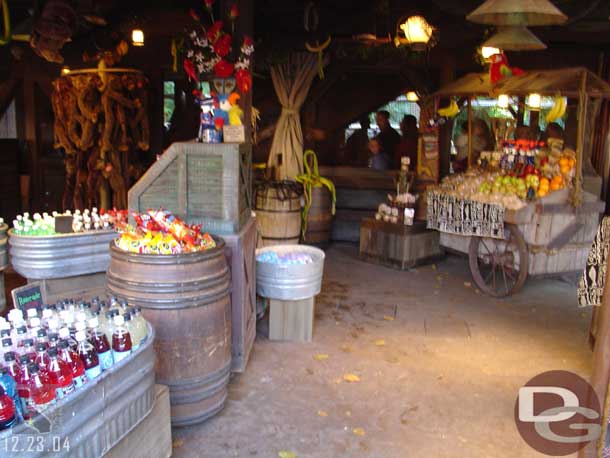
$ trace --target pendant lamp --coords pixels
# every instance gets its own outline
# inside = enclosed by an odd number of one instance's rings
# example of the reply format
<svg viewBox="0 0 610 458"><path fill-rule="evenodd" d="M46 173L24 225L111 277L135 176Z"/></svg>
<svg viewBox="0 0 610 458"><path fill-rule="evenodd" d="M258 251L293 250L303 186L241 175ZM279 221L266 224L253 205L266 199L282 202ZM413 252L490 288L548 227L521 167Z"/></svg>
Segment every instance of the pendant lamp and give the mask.
<svg viewBox="0 0 610 458"><path fill-rule="evenodd" d="M564 14L548 0L488 0L466 16L467 20L478 23L495 25L500 26L542 26L562 24L567 21L568 17Z"/></svg>
<svg viewBox="0 0 610 458"><path fill-rule="evenodd" d="M495 47L503 50L516 51L533 51L546 49L548 47L541 41L528 29L522 26L509 26L505 27L500 27L497 33L483 43L483 47Z"/></svg>

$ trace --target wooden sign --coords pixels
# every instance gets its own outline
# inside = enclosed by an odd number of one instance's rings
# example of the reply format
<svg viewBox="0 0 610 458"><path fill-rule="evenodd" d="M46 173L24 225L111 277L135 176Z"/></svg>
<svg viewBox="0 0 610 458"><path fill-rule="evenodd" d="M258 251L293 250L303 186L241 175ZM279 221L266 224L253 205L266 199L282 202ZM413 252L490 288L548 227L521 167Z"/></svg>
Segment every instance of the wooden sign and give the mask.
<svg viewBox="0 0 610 458"><path fill-rule="evenodd" d="M33 282L22 287L13 289L11 292L15 308L21 309L22 311L26 311L31 308L43 307L44 301L40 282Z"/></svg>
<svg viewBox="0 0 610 458"><path fill-rule="evenodd" d="M434 127L435 128L429 128L424 130L422 138L423 138L423 151L425 159L429 160L433 160L438 158L439 154L439 135L438 128Z"/></svg>
<svg viewBox="0 0 610 458"><path fill-rule="evenodd" d="M224 143L245 143L245 129L243 125L225 125L223 128L223 139Z"/></svg>

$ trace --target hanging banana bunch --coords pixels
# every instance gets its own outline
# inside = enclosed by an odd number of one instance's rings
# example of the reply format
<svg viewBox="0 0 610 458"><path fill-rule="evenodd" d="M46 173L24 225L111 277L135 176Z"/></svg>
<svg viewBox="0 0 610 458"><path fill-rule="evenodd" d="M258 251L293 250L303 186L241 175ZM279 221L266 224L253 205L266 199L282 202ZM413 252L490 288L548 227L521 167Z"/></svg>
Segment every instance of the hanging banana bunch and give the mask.
<svg viewBox="0 0 610 458"><path fill-rule="evenodd" d="M460 111L460 109L457 103L454 99L451 99L450 105L444 108L441 108L437 110L438 115L447 118L452 118L458 115Z"/></svg>
<svg viewBox="0 0 610 458"><path fill-rule="evenodd" d="M325 41L320 44L319 40L315 40L315 44L311 44L306 41L305 43L305 47L309 52L317 54L318 62L318 75L320 79L324 79L324 74L323 53L329 46L332 40L330 34ZM317 29L319 22L319 18L316 6L313 1L310 1L305 8L304 17L304 29L309 33L314 33Z"/></svg>
<svg viewBox="0 0 610 458"><path fill-rule="evenodd" d="M554 98L554 102L553 106L546 116L546 122L550 123L554 122L563 117L567 109L567 105L566 98L559 93L557 93Z"/></svg>

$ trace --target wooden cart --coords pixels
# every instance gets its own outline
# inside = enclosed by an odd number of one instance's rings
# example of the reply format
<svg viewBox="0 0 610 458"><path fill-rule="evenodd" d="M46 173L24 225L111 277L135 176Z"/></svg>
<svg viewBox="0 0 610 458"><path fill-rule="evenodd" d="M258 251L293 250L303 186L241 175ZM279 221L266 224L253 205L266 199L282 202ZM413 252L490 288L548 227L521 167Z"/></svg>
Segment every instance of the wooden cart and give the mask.
<svg viewBox="0 0 610 458"><path fill-rule="evenodd" d="M605 205L591 194L585 192L583 204L578 209L565 202L568 190L563 190L551 194L538 202L532 203L517 211L509 211L505 212L504 239L497 239L485 237L455 235L441 232L440 243L446 249L468 255L470 268L475 283L483 292L496 297L507 296L518 292L524 285L528 276L556 275L582 272L585 267L589 251L597 229L600 214L604 209Z"/></svg>
<svg viewBox="0 0 610 458"><path fill-rule="evenodd" d="M436 92L428 101L438 107L439 99L454 96L466 98L468 109L469 164L472 156L472 98L479 95L494 96L501 94L524 97L532 92L551 97L559 92L566 97L578 100L577 116L578 122L576 140L576 172L572 196L567 189L554 192L543 198L529 204L517 211L505 211L504 239L463 236L441 233L440 244L447 249L468 254L471 272L476 285L487 294L498 297L510 295L520 290L529 275L555 275L583 271L598 224L600 214L605 210L605 204L595 195L583 191L582 165L585 151L590 151L593 125L589 118L595 118L599 111L598 100L610 98L610 85L584 68L570 68L561 70L533 71L521 76L505 78L495 85L491 85L488 74L467 75Z"/></svg>

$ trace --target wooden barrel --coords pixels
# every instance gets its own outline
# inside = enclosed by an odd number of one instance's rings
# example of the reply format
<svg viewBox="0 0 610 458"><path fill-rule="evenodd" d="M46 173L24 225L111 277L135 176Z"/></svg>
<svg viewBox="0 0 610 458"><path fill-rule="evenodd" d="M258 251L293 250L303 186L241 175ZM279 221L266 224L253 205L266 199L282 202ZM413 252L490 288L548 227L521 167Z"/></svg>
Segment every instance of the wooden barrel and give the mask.
<svg viewBox="0 0 610 458"><path fill-rule="evenodd" d="M262 246L267 246L289 244L298 244L301 230L301 195L292 187L270 186L257 189L255 207L258 222L262 240Z"/></svg>
<svg viewBox="0 0 610 458"><path fill-rule="evenodd" d="M318 246L323 248L328 246L331 238L333 217L332 212L332 196L327 187L322 186L312 188L311 205L307 217L307 224L306 231L303 238L303 243L310 245Z"/></svg>
<svg viewBox="0 0 610 458"><path fill-rule="evenodd" d="M200 423L219 412L225 404L231 365L231 332L230 273L224 253L225 245L223 239L215 238L218 247L206 251L180 255L146 255L124 252L111 243L111 260L107 275L107 288L109 293L127 301L131 305L140 305L146 318L156 330L154 345L157 357L156 366L157 382L170 386L171 419L173 426L182 426Z"/></svg>

